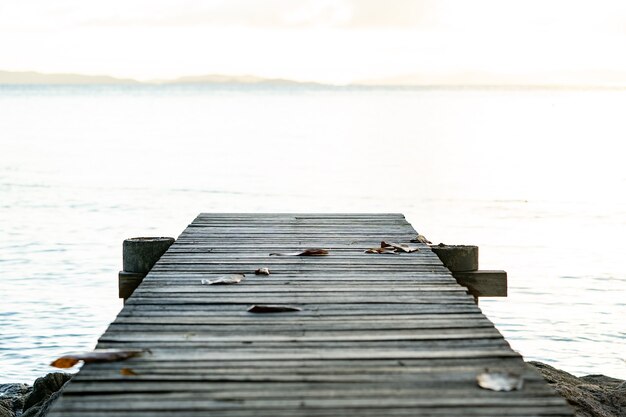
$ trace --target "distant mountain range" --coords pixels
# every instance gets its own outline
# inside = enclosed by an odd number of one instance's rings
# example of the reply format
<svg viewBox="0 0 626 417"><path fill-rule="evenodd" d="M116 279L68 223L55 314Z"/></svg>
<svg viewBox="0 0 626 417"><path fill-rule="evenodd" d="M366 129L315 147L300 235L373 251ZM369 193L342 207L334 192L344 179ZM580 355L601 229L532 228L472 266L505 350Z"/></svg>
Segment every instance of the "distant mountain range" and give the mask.
<svg viewBox="0 0 626 417"><path fill-rule="evenodd" d="M0 71L0 84L74 84L78 85L95 84L140 84L138 80L110 77L112 76L95 76L71 74L46 74L35 72L20 72Z"/></svg>
<svg viewBox="0 0 626 417"><path fill-rule="evenodd" d="M302 85L321 85L321 84L310 82L302 82L284 79L266 78L251 76L205 75L180 77L173 79L168 79L145 81L146 82L128 78L119 78L108 76L99 76L75 74L48 74L36 72L22 72L0 71L0 84L20 85L29 84L78 85L137 85L190 84L258 84L289 85L293 84Z"/></svg>
<svg viewBox="0 0 626 417"><path fill-rule="evenodd" d="M286 79L270 78L265 78L247 75L241 76L217 75L202 75L198 76L185 76L169 80L155 81L156 83L165 84L262 84L285 85L299 84L312 85L321 85L320 83L308 82L303 82Z"/></svg>
<svg viewBox="0 0 626 417"><path fill-rule="evenodd" d="M612 71L572 71L565 72L526 74L494 74L483 72L461 72L450 74L432 73L414 74L386 78L357 81L348 86L385 87L416 87L453 88L462 87L473 88L492 87L496 88L517 87L559 88L582 87L626 88L626 72ZM304 82L286 79L268 78L246 75L241 76L221 75L209 75L187 76L171 79L143 81L127 78L73 74L48 74L36 72L24 72L0 71L0 84L19 85L44 84L63 85L170 85L217 84L274 85L301 85L334 87L333 85L313 82Z"/></svg>
<svg viewBox="0 0 626 417"><path fill-rule="evenodd" d="M470 87L474 86L497 87L598 87L613 88L618 87L622 88L626 87L626 72L620 71L598 70L594 71L572 71L544 72L517 74L508 74L481 72L433 73L411 74L379 79L365 80L358 83L359 85L378 86L465 86Z"/></svg>

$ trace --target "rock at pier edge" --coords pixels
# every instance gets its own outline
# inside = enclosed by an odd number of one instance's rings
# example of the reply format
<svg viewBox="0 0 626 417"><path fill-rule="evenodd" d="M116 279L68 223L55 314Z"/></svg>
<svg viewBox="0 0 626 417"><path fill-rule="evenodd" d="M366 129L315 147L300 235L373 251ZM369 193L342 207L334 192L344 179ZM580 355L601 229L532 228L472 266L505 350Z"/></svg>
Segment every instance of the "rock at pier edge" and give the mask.
<svg viewBox="0 0 626 417"><path fill-rule="evenodd" d="M39 378L34 383L32 387L25 384L0 384L0 417L42 417L46 415L48 410L56 398L61 394L62 388L65 384L71 378L70 374L55 372Z"/></svg>
<svg viewBox="0 0 626 417"><path fill-rule="evenodd" d="M543 377L555 390L558 394L565 398L574 409L577 417L626 417L626 381L601 375L588 375L579 378L566 372L540 362L528 362L541 373Z"/></svg>

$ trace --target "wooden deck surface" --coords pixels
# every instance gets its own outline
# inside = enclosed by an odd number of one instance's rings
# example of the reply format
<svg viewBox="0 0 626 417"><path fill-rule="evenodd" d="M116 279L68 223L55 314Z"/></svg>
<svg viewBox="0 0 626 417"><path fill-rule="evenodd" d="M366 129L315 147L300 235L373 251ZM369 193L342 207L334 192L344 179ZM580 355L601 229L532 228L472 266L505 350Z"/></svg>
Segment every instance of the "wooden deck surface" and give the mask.
<svg viewBox="0 0 626 417"><path fill-rule="evenodd" d="M379 246L381 239L405 244L417 234L401 214L200 214L150 272L99 341L97 348L147 349L151 352L127 361L85 365L55 405L50 417L133 416L480 416L572 416L562 397L557 397L537 373L529 369L426 245L418 252L395 255L365 254L364 249ZM479 388L474 378L486 368L523 373L526 382L522 391L496 392ZM252 304L283 304L301 307L301 312L255 314L246 311ZM331 249L329 257L268 256L273 252L284 252L315 247ZM237 285L201 285L201 280L232 273L245 273L247 278ZM254 276L255 269L268 266L271 276Z"/></svg>

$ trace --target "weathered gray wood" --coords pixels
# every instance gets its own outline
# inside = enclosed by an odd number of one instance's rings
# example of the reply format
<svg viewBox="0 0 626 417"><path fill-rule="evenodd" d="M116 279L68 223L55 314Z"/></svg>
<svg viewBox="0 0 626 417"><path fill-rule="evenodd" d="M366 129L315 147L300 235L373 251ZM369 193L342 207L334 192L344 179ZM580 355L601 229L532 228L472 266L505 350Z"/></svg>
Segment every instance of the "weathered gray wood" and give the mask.
<svg viewBox="0 0 626 417"><path fill-rule="evenodd" d="M393 417L400 416L443 417L462 415L467 416L498 416L502 417L507 416L523 417L532 416L544 416L559 417L572 416L571 411L563 406L556 408L536 407L521 407L513 406L507 407L476 406L464 408L461 415L458 408L452 407L425 408L419 409L414 407L406 408L387 408L383 410L376 408L361 409L352 407L341 408L341 412L345 415L351 415L379 417L383 415ZM337 417L337 410L319 410L302 407L302 409L294 410L271 410L271 416L280 417L297 417L301 416L312 417ZM109 411L66 411L63 415L69 417L102 417L111 415ZM115 417L152 417L156 414L151 411L136 411L115 411ZM258 417L259 413L255 410L234 410L233 412L221 411L219 416L250 417ZM174 414L178 417L207 417L207 411L179 410Z"/></svg>
<svg viewBox="0 0 626 417"><path fill-rule="evenodd" d="M419 252L397 255L364 254L366 248L377 247L381 240L406 243L417 234L400 214L329 214L267 213L201 214L188 227L151 270L98 342L98 348L149 349L142 355L123 362L85 364L51 411L50 417L155 416L321 416L529 416L533 415L572 416L564 404L533 369L529 369L474 303L473 299L425 244ZM479 389L474 378L486 368L508 370L525 375L525 389L505 394ZM253 314L246 311L253 304L283 304L301 307L297 313ZM321 257L272 257L270 253L295 251L313 247L330 248L330 255ZM231 273L247 274L239 284L218 286L202 285L200 281ZM253 271L260 267L269 267L271 276L254 276Z"/></svg>
<svg viewBox="0 0 626 417"><path fill-rule="evenodd" d="M479 249L477 246L465 245L449 245L439 244L439 245L429 247L439 258L448 269L453 272L464 271L473 271L478 269L479 261Z"/></svg>
<svg viewBox="0 0 626 417"><path fill-rule="evenodd" d="M122 271L120 271L118 275L118 298L126 299L131 296L134 291L141 283L146 274L147 273L137 273Z"/></svg>
<svg viewBox="0 0 626 417"><path fill-rule="evenodd" d="M478 307L472 302L460 304L418 303L413 302L409 303L395 303L391 304L383 303L372 304L368 303L358 303L342 304L330 303L326 304L308 303L303 311L297 313L284 313L279 317L334 316L353 315L357 314L363 316L377 315L440 314L444 315L462 312L479 312ZM154 316L162 314L175 316L179 315L192 316L205 316L209 315L226 316L236 316L249 317L250 313L242 310L240 304L177 304L173 305L155 304L127 304L119 315L123 316L128 314L133 316L142 315Z"/></svg>
<svg viewBox="0 0 626 417"><path fill-rule="evenodd" d="M572 416L571 411L563 406L557 408L535 407L523 407L511 406L506 408L486 406L476 406L464 408L461 415L458 408L452 407L425 408L419 409L414 407L406 408L387 408L383 410L376 408L362 409L351 407L342 408L341 412L345 415L351 415L379 417L383 415L393 417L400 416L443 417L462 415L467 416L498 416L502 417L507 416L524 417L531 416L544 416L559 417ZM337 410L319 410L302 407L302 409L294 410L271 410L271 416L280 417L297 417L301 416L314 417L337 417ZM111 415L109 411L67 411L63 415L69 417L102 417ZM231 411L220 411L220 416L251 417L258 417L259 413L255 410L235 410ZM156 414L151 411L136 411L116 411L115 417L152 417ZM175 413L177 417L207 417L206 411L179 410Z"/></svg>
<svg viewBox="0 0 626 417"><path fill-rule="evenodd" d="M372 382L359 382L349 385L338 381L321 384L302 382L267 382L268 386L263 387L251 382L239 384L237 395L246 398L291 398L333 396L337 398L353 398L366 397L378 394L390 397L420 393L429 393L433 395L441 395L441 387L435 387L436 382L444 382L450 390L454 390L462 394L462 389L467 387L467 381L472 379L473 369L449 368L451 374L462 377L448 380L434 381L424 378L413 381L387 381L385 385ZM81 375L81 383L68 386L65 391L65 395L96 394L102 392L119 393L119 388L114 385L122 380L114 375L119 374L118 369L99 369L87 371ZM222 383L206 381L173 381L167 381L170 392L202 392L211 393L218 399L232 398L233 392ZM145 378L138 374L138 378L133 378L132 383L127 384L128 388L127 393L136 392L158 392L163 390L163 385L156 380ZM535 395L548 396L553 392L532 374L526 373L524 377L528 388L526 392ZM230 373L232 369L204 368L196 371L200 372ZM107 380L89 380L87 374L100 375L110 373L112 377ZM283 370L285 374L300 372L295 368L287 368ZM394 372L398 369L392 368L388 372ZM382 374L386 369L377 369ZM519 392L511 394L519 396ZM137 368L139 373L143 368Z"/></svg>
<svg viewBox="0 0 626 417"><path fill-rule="evenodd" d="M507 276L507 272L498 270L494 271L490 270L480 270L476 271L456 272L453 275L459 284L467 287L470 293L476 297L506 297L508 293Z"/></svg>

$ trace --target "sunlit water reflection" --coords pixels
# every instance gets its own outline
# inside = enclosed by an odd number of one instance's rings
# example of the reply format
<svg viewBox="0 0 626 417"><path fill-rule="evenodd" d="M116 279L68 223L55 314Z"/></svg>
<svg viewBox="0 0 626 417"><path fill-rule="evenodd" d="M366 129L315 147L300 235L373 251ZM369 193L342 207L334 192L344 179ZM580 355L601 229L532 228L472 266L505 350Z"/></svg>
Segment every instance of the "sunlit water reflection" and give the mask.
<svg viewBox="0 0 626 417"><path fill-rule="evenodd" d="M145 235L177 235L200 211L403 211L416 228L436 242L480 245L482 269L506 269L509 273L509 298L481 300L481 307L515 348L528 359L542 360L577 374L600 373L626 378L626 273L623 238L626 234L626 169L621 161L626 130L622 115L626 102L626 92L559 91L335 90L268 88L20 88L0 87L0 382L29 382L52 369L46 365L55 357L71 351L90 349L121 307L116 288L117 271L121 268L121 243L124 238Z"/></svg>

